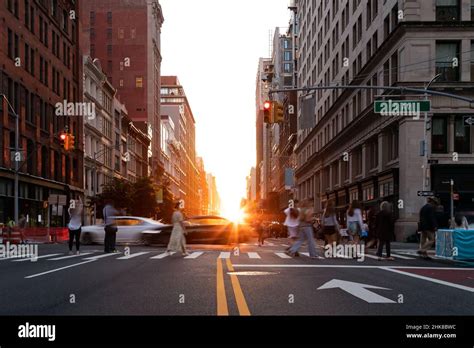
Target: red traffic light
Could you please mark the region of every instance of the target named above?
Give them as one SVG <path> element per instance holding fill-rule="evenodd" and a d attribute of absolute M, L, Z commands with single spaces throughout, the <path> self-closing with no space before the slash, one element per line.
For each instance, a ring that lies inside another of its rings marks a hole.
<path fill-rule="evenodd" d="M 267 111 L 271 109 L 271 105 L 272 105 L 270 101 L 266 101 L 264 104 L 264 110 L 265 110 Z"/>
<path fill-rule="evenodd" d="M 67 135 L 65 133 L 61 133 L 63 134 L 60 134 L 60 139 L 63 141 L 65 141 L 67 137 Z"/>

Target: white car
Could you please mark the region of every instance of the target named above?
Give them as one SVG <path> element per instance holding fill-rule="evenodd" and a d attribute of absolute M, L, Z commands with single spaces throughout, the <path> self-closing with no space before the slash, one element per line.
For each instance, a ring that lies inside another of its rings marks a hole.
<path fill-rule="evenodd" d="M 117 216 L 113 218 L 115 220 L 118 230 L 116 236 L 116 244 L 143 244 L 142 232 L 147 231 L 153 231 L 157 229 L 162 228 L 164 224 L 155 220 L 146 218 L 129 216 Z M 104 225 L 102 223 L 101 225 L 83 226 L 81 236 L 81 244 L 103 244 L 105 235 Z"/>

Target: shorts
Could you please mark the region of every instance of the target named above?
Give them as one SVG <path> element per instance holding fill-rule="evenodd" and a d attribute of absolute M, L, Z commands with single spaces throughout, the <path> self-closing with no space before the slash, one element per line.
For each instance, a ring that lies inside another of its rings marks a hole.
<path fill-rule="evenodd" d="M 293 239 L 297 239 L 298 237 L 298 229 L 297 225 L 296 227 L 289 227 L 288 225 L 288 232 L 289 238 Z"/>
<path fill-rule="evenodd" d="M 335 227 L 336 226 L 325 226 L 323 230 L 323 234 L 326 235 L 331 235 L 336 233 L 337 231 Z"/>
<path fill-rule="evenodd" d="M 357 235 L 360 236 L 361 234 L 361 229 L 359 223 L 356 221 L 352 221 L 348 223 L 348 227 L 347 231 L 349 235 L 353 236 Z"/>

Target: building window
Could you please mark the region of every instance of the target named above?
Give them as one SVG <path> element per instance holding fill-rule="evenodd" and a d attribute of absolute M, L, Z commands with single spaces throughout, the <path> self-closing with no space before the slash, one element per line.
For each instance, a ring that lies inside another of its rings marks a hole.
<path fill-rule="evenodd" d="M 436 21 L 456 21 L 460 20 L 460 11 L 459 0 L 436 0 Z"/>
<path fill-rule="evenodd" d="M 124 39 L 125 33 L 124 35 L 124 30 L 123 28 L 119 28 L 118 31 L 118 38 L 120 39 Z"/>
<path fill-rule="evenodd" d="M 112 56 L 112 45 L 107 45 L 107 54 L 108 56 Z"/>
<path fill-rule="evenodd" d="M 352 165 L 353 173 L 353 177 L 357 176 L 362 174 L 362 149 L 360 148 L 354 151 L 352 156 L 353 160 Z"/>
<path fill-rule="evenodd" d="M 470 133 L 470 126 L 464 126 L 464 116 L 455 116 L 454 143 L 454 150 L 455 152 L 464 154 L 471 153 L 471 149 L 470 142 L 471 144 Z"/>
<path fill-rule="evenodd" d="M 389 130 L 388 135 L 388 160 L 389 162 L 398 159 L 399 155 L 399 132 L 398 128 L 393 128 Z"/>
<path fill-rule="evenodd" d="M 292 60 L 292 56 L 291 51 L 285 51 L 284 54 L 284 61 L 290 61 Z"/>
<path fill-rule="evenodd" d="M 474 82 L 474 41 L 471 41 L 471 82 Z M 472 17 L 473 19 L 474 22 L 474 17 Z"/>
<path fill-rule="evenodd" d="M 433 117 L 432 122 L 432 153 L 448 153 L 447 140 L 447 119 L 444 117 Z"/>
<path fill-rule="evenodd" d="M 107 38 L 108 40 L 112 40 L 112 28 L 107 28 Z"/>
<path fill-rule="evenodd" d="M 384 22 L 384 39 L 385 41 L 388 37 L 390 33 L 390 14 L 388 14 L 385 19 Z"/>
<path fill-rule="evenodd" d="M 292 71 L 292 64 L 290 63 L 285 63 L 284 66 L 284 72 L 287 73 L 291 73 Z"/>
<path fill-rule="evenodd" d="M 110 12 L 107 12 L 107 22 L 110 26 L 112 23 L 112 12 L 108 11 Z"/>
<path fill-rule="evenodd" d="M 474 21 L 474 0 L 471 0 L 471 21 Z"/>
<path fill-rule="evenodd" d="M 459 52 L 459 42 L 439 42 L 439 40 L 436 44 L 436 74 L 441 74 L 439 81 L 449 82 L 450 81 L 459 81 L 459 71 L 460 67 Z"/>
<path fill-rule="evenodd" d="M 399 71 L 398 62 L 398 52 L 396 52 L 392 55 L 391 60 L 391 80 L 392 84 L 398 82 L 398 75 Z"/>
<path fill-rule="evenodd" d="M 143 88 L 143 77 L 136 77 L 136 88 Z"/>
<path fill-rule="evenodd" d="M 374 139 L 368 143 L 366 150 L 367 152 L 367 158 L 368 168 L 369 170 L 376 169 L 378 166 L 378 139 Z"/>

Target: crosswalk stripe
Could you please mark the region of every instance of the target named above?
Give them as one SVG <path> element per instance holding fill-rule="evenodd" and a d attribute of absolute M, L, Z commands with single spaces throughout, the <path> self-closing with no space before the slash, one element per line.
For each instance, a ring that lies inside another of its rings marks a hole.
<path fill-rule="evenodd" d="M 219 256 L 219 258 L 224 259 L 229 259 L 230 257 L 230 252 L 221 252 Z"/>
<path fill-rule="evenodd" d="M 76 258 L 88 255 L 93 254 L 93 252 L 88 252 L 90 253 L 84 253 L 77 255 L 73 255 L 60 257 L 56 258 L 48 259 L 48 261 L 51 260 L 55 261 L 60 260 L 75 258 Z"/>
<path fill-rule="evenodd" d="M 185 257 L 185 259 L 195 259 L 205 253 L 203 252 L 194 252 L 188 256 Z"/>
<path fill-rule="evenodd" d="M 102 255 L 92 256 L 84 259 L 87 260 L 92 260 L 101 259 L 107 257 L 116 256 L 122 253 L 107 253 Z"/>
<path fill-rule="evenodd" d="M 39 256 L 34 259 L 40 259 L 60 255 L 62 254 L 57 253 L 55 254 L 51 254 Z M 20 259 L 14 260 L 11 262 L 19 262 L 32 261 L 32 258 L 24 258 Z"/>
<path fill-rule="evenodd" d="M 411 260 L 416 259 L 412 257 L 403 256 L 396 254 L 391 254 L 392 257 L 393 255 L 393 257 L 402 259 Z"/>
<path fill-rule="evenodd" d="M 285 244 L 281 244 L 281 246 L 285 247 L 289 247 L 289 245 Z"/>
<path fill-rule="evenodd" d="M 275 246 L 275 244 L 270 242 L 266 242 L 268 243 L 263 243 L 268 245 L 271 246 Z"/>
<path fill-rule="evenodd" d="M 170 256 L 176 253 L 177 252 L 167 252 L 160 254 L 156 256 L 149 258 L 152 259 L 162 259 L 166 257 Z"/>
<path fill-rule="evenodd" d="M 286 259 L 288 259 L 292 257 L 284 253 L 276 252 L 278 253 L 274 253 L 281 258 Z"/>
<path fill-rule="evenodd" d="M 137 253 L 131 254 L 127 256 L 124 256 L 116 259 L 120 260 L 126 260 L 130 259 L 147 254 L 151 253 L 149 252 L 139 252 Z"/>
<path fill-rule="evenodd" d="M 300 254 L 305 256 L 310 257 L 310 254 L 307 252 L 301 252 Z M 315 256 L 319 259 L 324 259 L 324 258 L 320 256 Z"/>
<path fill-rule="evenodd" d="M 254 259 L 261 259 L 261 258 L 258 253 L 254 252 L 248 252 L 248 254 L 249 258 Z"/>
<path fill-rule="evenodd" d="M 373 259 L 377 259 L 377 261 L 379 257 L 374 255 L 368 254 L 364 254 L 365 257 Z"/>

